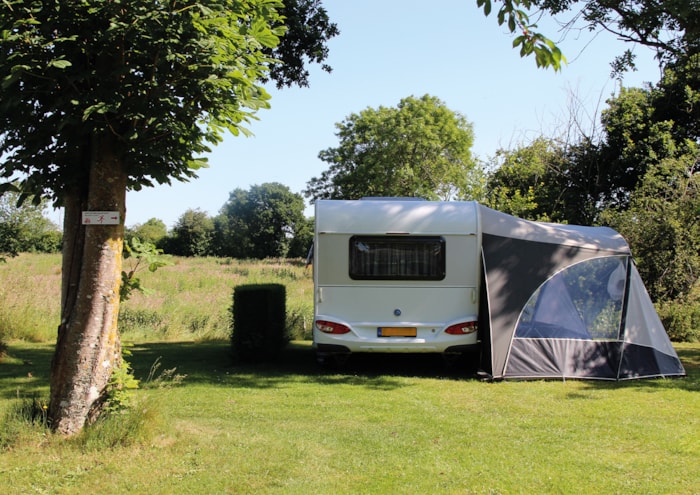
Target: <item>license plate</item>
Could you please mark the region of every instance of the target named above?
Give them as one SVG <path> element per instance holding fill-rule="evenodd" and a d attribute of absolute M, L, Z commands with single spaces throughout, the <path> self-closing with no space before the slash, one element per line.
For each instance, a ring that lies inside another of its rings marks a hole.
<path fill-rule="evenodd" d="M 378 337 L 417 337 L 417 329 L 414 327 L 379 327 L 377 333 Z"/>

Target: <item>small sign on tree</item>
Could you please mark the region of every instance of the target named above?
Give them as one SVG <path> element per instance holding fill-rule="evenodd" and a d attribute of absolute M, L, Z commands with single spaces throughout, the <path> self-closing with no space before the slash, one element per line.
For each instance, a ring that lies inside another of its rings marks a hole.
<path fill-rule="evenodd" d="M 82 211 L 82 225 L 119 225 L 119 212 L 115 211 Z"/>

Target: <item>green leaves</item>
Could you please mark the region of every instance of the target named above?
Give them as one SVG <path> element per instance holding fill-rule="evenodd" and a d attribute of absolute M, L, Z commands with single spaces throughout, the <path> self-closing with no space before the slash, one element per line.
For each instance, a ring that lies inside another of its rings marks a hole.
<path fill-rule="evenodd" d="M 484 9 L 484 15 L 487 16 L 491 13 L 491 1 L 489 0 L 477 0 L 477 6 Z"/>
<path fill-rule="evenodd" d="M 4 0 L 0 9 L 0 85 L 4 94 L 0 102 L 0 154 L 6 158 L 0 166 L 0 176 L 26 175 L 24 186 L 31 194 L 59 201 L 67 186 L 85 180 L 86 163 L 93 135 L 113 133 L 123 145 L 118 154 L 130 172 L 130 188 L 190 179 L 207 162 L 199 157 L 208 151 L 208 144 L 220 142 L 225 132 L 248 134 L 246 127 L 258 111 L 269 107 L 270 96 L 261 86 L 275 60 L 269 51 L 276 46 L 285 30 L 280 13 L 283 6 L 278 0 L 201 0 L 189 3 L 134 0 L 127 2 L 107 2 L 95 1 L 38 3 L 27 0 Z"/>
<path fill-rule="evenodd" d="M 532 5 L 531 0 L 503 0 L 503 4 L 498 11 L 497 18 L 499 26 L 506 24 L 511 33 L 521 32 L 513 41 L 513 48 L 520 47 L 520 57 L 526 57 L 534 54 L 537 67 L 542 68 L 552 68 L 556 71 L 561 70 L 563 65 L 567 63 L 566 59 L 554 42 L 549 39 L 542 34 L 536 31 L 537 25 L 531 22 L 528 13 L 523 9 L 529 9 Z M 477 6 L 483 9 L 485 17 L 489 15 L 492 9 L 491 0 L 477 0 Z"/>
<path fill-rule="evenodd" d="M 55 59 L 57 60 L 52 60 L 48 63 L 48 67 L 52 67 L 60 69 L 64 69 L 69 67 L 73 64 L 67 60 L 63 59 Z"/>
<path fill-rule="evenodd" d="M 173 265 L 168 256 L 163 255 L 163 250 L 157 248 L 154 244 L 147 242 L 141 242 L 138 238 L 134 237 L 127 242 L 124 242 L 124 248 L 123 255 L 125 260 L 129 260 L 130 268 L 121 272 L 120 301 L 127 301 L 134 290 L 148 294 L 148 290 L 141 284 L 141 280 L 136 275 L 137 271 L 145 264 L 149 272 L 155 272 L 158 268 Z"/>
<path fill-rule="evenodd" d="M 93 113 L 101 114 L 105 114 L 109 112 L 114 112 L 118 106 L 110 104 L 106 102 L 100 102 L 90 106 L 84 110 L 82 118 L 83 122 L 87 121 Z"/>
<path fill-rule="evenodd" d="M 538 33 L 528 31 L 527 34 L 521 35 L 514 39 L 513 44 L 513 48 L 521 47 L 520 52 L 521 57 L 529 56 L 534 53 L 537 66 L 541 68 L 551 67 L 556 71 L 561 70 L 562 64 L 566 63 L 566 60 L 558 47 L 550 40 Z"/>

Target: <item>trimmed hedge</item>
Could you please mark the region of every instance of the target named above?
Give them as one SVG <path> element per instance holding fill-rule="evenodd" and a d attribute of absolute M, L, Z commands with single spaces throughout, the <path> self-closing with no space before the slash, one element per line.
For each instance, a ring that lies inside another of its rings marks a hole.
<path fill-rule="evenodd" d="M 235 361 L 244 362 L 257 362 L 276 357 L 288 342 L 285 330 L 286 306 L 286 289 L 284 285 L 278 284 L 239 285 L 233 289 L 233 310 L 231 341 L 233 357 Z"/>

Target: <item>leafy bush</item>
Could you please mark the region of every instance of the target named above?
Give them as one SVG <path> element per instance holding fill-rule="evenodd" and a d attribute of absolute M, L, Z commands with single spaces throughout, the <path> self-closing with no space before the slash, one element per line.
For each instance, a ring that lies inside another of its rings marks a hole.
<path fill-rule="evenodd" d="M 233 354 L 235 361 L 261 361 L 275 356 L 281 351 L 288 341 L 285 329 L 286 303 L 285 305 L 286 290 L 285 286 L 280 284 L 261 284 L 257 285 L 245 285 L 234 287 L 232 312 L 233 310 L 231 341 Z"/>
<path fill-rule="evenodd" d="M 676 300 L 659 303 L 656 309 L 671 340 L 675 342 L 696 342 L 700 341 L 700 301 L 687 301 Z"/>

